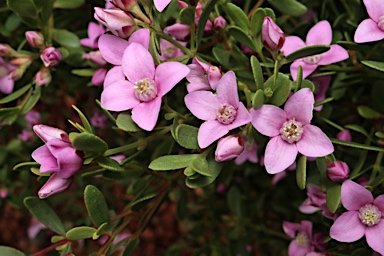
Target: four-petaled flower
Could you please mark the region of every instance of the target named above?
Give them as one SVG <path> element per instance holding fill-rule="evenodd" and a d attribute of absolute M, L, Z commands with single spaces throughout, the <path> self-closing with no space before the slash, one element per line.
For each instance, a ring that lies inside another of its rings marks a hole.
<path fill-rule="evenodd" d="M 290 36 L 286 37 L 285 42 L 281 50 L 284 54 L 286 56 L 298 50 L 307 46 L 318 45 L 330 45 L 331 48 L 326 52 L 321 54 L 310 56 L 300 59 L 296 60 L 291 64 L 290 68 L 291 74 L 294 80 L 298 79 L 297 78 L 298 68 L 301 65 L 303 73 L 303 79 L 310 75 L 311 73 L 315 71 L 318 66 L 326 65 L 344 60 L 348 58 L 348 53 L 345 49 L 338 45 L 331 45 L 332 37 L 332 30 L 329 22 L 324 20 L 318 23 L 310 29 L 307 35 L 305 43 L 300 37 L 294 36 Z"/>
<path fill-rule="evenodd" d="M 374 250 L 384 255 L 384 245 L 383 241 L 384 227 L 384 221 L 382 221 L 384 212 L 384 195 L 380 195 L 374 199 L 370 191 L 358 184 L 350 180 L 347 180 L 343 182 L 341 190 L 341 203 L 348 211 L 344 213 L 336 219 L 330 229 L 330 236 L 334 239 L 340 242 L 353 242 L 359 240 L 365 235 L 368 245 Z"/>
<path fill-rule="evenodd" d="M 218 139 L 224 136 L 231 130 L 251 122 L 251 117 L 249 113 L 242 102 L 239 101 L 235 72 L 229 71 L 219 80 L 216 86 L 216 90 L 217 94 L 207 91 L 195 91 L 186 95 L 184 100 L 187 107 L 191 112 L 194 115 L 198 118 L 205 121 L 200 127 L 198 133 L 198 143 L 201 148 L 205 148 Z"/>
<path fill-rule="evenodd" d="M 370 18 L 363 20 L 358 26 L 355 32 L 354 39 L 355 43 L 362 43 L 376 41 L 384 39 L 384 1 L 380 0 L 363 0 Z"/>
<path fill-rule="evenodd" d="M 334 148 L 328 137 L 317 127 L 310 124 L 313 114 L 314 95 L 311 90 L 307 88 L 303 88 L 291 96 L 284 105 L 284 110 L 273 105 L 264 104 L 259 110 L 251 109 L 252 123 L 256 130 L 262 134 L 273 138 L 268 143 L 266 148 L 264 161 L 267 172 L 271 174 L 275 174 L 284 170 L 294 163 L 298 152 L 309 157 L 318 157 L 325 156 L 333 152 Z"/>

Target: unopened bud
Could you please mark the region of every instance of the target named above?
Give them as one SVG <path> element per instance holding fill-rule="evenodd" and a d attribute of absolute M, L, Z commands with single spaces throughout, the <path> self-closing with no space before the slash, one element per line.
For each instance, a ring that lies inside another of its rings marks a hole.
<path fill-rule="evenodd" d="M 58 65 L 62 57 L 62 55 L 60 51 L 53 47 L 48 47 L 44 49 L 40 56 L 41 59 L 46 67 L 54 67 Z"/>
<path fill-rule="evenodd" d="M 270 17 L 266 16 L 263 23 L 262 28 L 261 39 L 263 44 L 268 50 L 273 51 L 277 51 L 281 49 L 284 44 L 285 40 L 285 36 L 284 33 L 276 24 Z"/>
<path fill-rule="evenodd" d="M 53 173 L 47 181 L 39 191 L 38 194 L 41 199 L 48 197 L 52 195 L 60 192 L 63 191 L 69 187 L 73 179 L 74 178 L 64 179 L 66 178 L 61 178 L 57 176 L 57 173 Z"/>
<path fill-rule="evenodd" d="M 48 68 L 42 68 L 36 73 L 34 77 L 34 82 L 35 80 L 36 85 L 41 86 L 46 86 L 51 82 L 52 78 L 51 74 Z"/>
<path fill-rule="evenodd" d="M 136 24 L 134 19 L 131 15 L 124 11 L 120 9 L 115 8 L 107 9 L 96 7 L 95 8 L 94 18 L 99 21 L 109 29 L 113 34 L 122 38 L 125 38 L 131 35 L 134 31 L 136 27 Z"/>
<path fill-rule="evenodd" d="M 339 161 L 334 161 L 329 164 L 327 170 L 327 175 L 330 180 L 337 182 L 343 181 L 347 179 L 349 175 L 350 171 L 348 166 L 345 162 Z"/>
<path fill-rule="evenodd" d="M 219 16 L 215 18 L 214 22 L 214 26 L 217 30 L 221 30 L 225 29 L 225 28 L 227 24 L 226 20 L 221 16 Z"/>
<path fill-rule="evenodd" d="M 349 130 L 342 130 L 344 131 L 340 131 L 336 136 L 336 137 L 338 140 L 347 141 L 352 141 L 352 139 L 351 134 Z"/>
<path fill-rule="evenodd" d="M 44 37 L 41 33 L 34 31 L 27 31 L 25 34 L 26 39 L 27 41 L 32 47 L 37 48 L 43 48 L 44 46 Z"/>
<path fill-rule="evenodd" d="M 219 140 L 217 146 L 215 153 L 215 160 L 218 162 L 230 160 L 235 158 L 243 152 L 244 148 L 244 142 L 242 138 L 236 135 L 229 135 Z"/>
<path fill-rule="evenodd" d="M 6 44 L 0 44 L 0 57 L 9 57 L 13 56 L 15 51 L 10 45 Z"/>

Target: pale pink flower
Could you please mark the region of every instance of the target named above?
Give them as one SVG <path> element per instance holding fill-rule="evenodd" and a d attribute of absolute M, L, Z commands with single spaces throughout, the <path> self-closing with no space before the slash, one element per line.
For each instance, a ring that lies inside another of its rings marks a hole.
<path fill-rule="evenodd" d="M 93 17 L 100 22 L 113 34 L 122 38 L 126 38 L 132 34 L 136 28 L 136 24 L 134 18 L 128 13 L 120 9 L 116 8 L 105 9 L 98 7 L 93 8 L 95 12 Z"/>
<path fill-rule="evenodd" d="M 285 233 L 290 237 L 294 239 L 289 245 L 288 252 L 288 256 L 304 256 L 308 253 L 313 251 L 316 249 L 312 243 L 312 222 L 304 220 L 300 223 L 293 223 L 285 221 L 283 223 L 283 228 Z"/>
<path fill-rule="evenodd" d="M 155 0 L 153 1 L 156 8 L 159 12 L 161 12 L 170 4 L 171 0 Z"/>
<path fill-rule="evenodd" d="M 173 44 L 166 40 L 161 38 L 159 42 L 160 44 L 161 56 L 160 54 L 159 59 L 163 61 L 183 56 L 184 54 L 180 49 Z M 186 42 L 176 41 L 180 44 L 184 46 L 186 46 Z"/>
<path fill-rule="evenodd" d="M 32 217 L 30 226 L 28 228 L 27 232 L 29 239 L 34 239 L 37 235 L 42 229 L 46 229 L 47 227 L 42 223 L 36 219 Z"/>
<path fill-rule="evenodd" d="M 184 99 L 186 105 L 193 115 L 200 119 L 205 121 L 200 127 L 198 133 L 198 143 L 201 148 L 205 148 L 215 141 L 227 134 L 231 130 L 251 122 L 251 117 L 249 113 L 242 102 L 239 101 L 235 72 L 229 71 L 218 81 L 216 88 L 216 95 L 208 91 L 195 91 L 186 95 Z"/>
<path fill-rule="evenodd" d="M 98 43 L 99 37 L 105 33 L 105 30 L 103 26 L 98 24 L 94 22 L 90 22 L 88 26 L 88 38 L 86 38 L 80 39 L 80 44 L 83 46 L 85 46 L 92 49 L 98 49 Z"/>
<path fill-rule="evenodd" d="M 313 112 L 314 96 L 311 90 L 307 88 L 303 88 L 291 96 L 284 105 L 284 110 L 273 105 L 264 105 L 258 110 L 251 109 L 252 123 L 256 130 L 262 134 L 273 138 L 268 143 L 266 148 L 264 161 L 267 172 L 271 174 L 275 174 L 284 170 L 294 162 L 298 153 L 302 154 L 309 157 L 318 157 L 325 156 L 333 152 L 334 148 L 328 137 L 316 126 L 310 124 L 313 116 Z"/>
<path fill-rule="evenodd" d="M 346 180 L 342 185 L 341 190 L 341 203 L 347 211 L 337 218 L 330 229 L 330 236 L 334 239 L 340 242 L 345 242 L 349 243 L 354 242 L 360 239 L 365 235 L 366 240 L 369 246 L 374 250 L 384 255 L 384 245 L 383 241 L 384 227 L 383 215 L 384 211 L 384 195 L 380 195 L 374 199 L 372 193 L 360 185 L 350 180 Z"/>
<path fill-rule="evenodd" d="M 97 69 L 96 69 L 92 77 L 91 81 L 93 85 L 99 86 L 103 85 L 106 76 L 108 71 L 106 68 L 102 67 Z"/>
<path fill-rule="evenodd" d="M 161 64 L 156 67 L 152 57 L 148 50 L 138 43 L 132 43 L 125 49 L 122 61 L 122 71 L 128 80 L 119 80 L 112 83 L 105 87 L 101 95 L 101 104 L 103 108 L 114 111 L 122 111 L 132 109 L 132 120 L 140 127 L 145 130 L 150 131 L 155 127 L 160 109 L 162 97 L 168 92 L 189 73 L 189 69 L 186 65 L 176 62 L 166 62 Z"/>
<path fill-rule="evenodd" d="M 290 68 L 291 74 L 294 80 L 298 79 L 297 78 L 298 67 L 302 66 L 303 75 L 303 79 L 305 78 L 315 71 L 318 66 L 326 65 L 348 59 L 348 53 L 345 49 L 338 45 L 331 45 L 332 37 L 332 30 L 329 22 L 324 20 L 319 22 L 309 30 L 305 42 L 300 38 L 296 36 L 287 36 L 285 42 L 281 50 L 284 54 L 286 56 L 298 50 L 307 46 L 318 45 L 320 44 L 325 45 L 330 45 L 331 48 L 326 52 L 321 54 L 310 56 L 300 59 L 296 60 L 291 64 Z"/>
<path fill-rule="evenodd" d="M 54 67 L 58 65 L 62 57 L 62 55 L 60 51 L 55 48 L 51 46 L 45 48 L 40 55 L 40 57 L 43 62 L 45 67 Z"/>
<path fill-rule="evenodd" d="M 247 160 L 253 163 L 257 163 L 258 161 L 257 148 L 257 144 L 254 140 L 251 144 L 246 138 L 243 138 L 244 142 L 244 150 L 235 160 L 236 165 L 240 165 L 247 161 Z"/>
<path fill-rule="evenodd" d="M 216 86 L 218 82 L 222 76 L 221 73 L 221 69 L 215 66 L 212 66 L 200 61 L 196 57 L 192 60 L 192 64 L 187 65 L 191 70 L 186 78 L 190 84 L 188 84 L 187 89 L 189 93 L 194 91 L 203 90 L 212 90 L 210 89 L 216 90 Z"/>
<path fill-rule="evenodd" d="M 244 150 L 244 142 L 242 138 L 236 135 L 229 135 L 220 139 L 219 139 L 215 153 L 215 159 L 217 162 L 228 161 L 226 160 L 231 160 L 239 156 Z"/>
<path fill-rule="evenodd" d="M 355 43 L 361 43 L 377 41 L 384 39 L 384 2 L 381 0 L 363 0 L 367 11 L 370 18 L 362 21 L 358 26 L 355 32 L 354 39 Z"/>
<path fill-rule="evenodd" d="M 4 93 L 5 94 L 9 94 L 13 91 L 14 85 L 14 81 L 11 77 L 11 73 L 17 69 L 16 66 L 10 64 L 3 60 L 4 59 L 0 57 L 0 92 Z"/>
<path fill-rule="evenodd" d="M 175 23 L 175 24 L 168 26 L 163 29 L 164 33 L 168 34 L 175 38 L 175 39 L 183 41 L 184 40 L 190 35 L 191 31 L 191 30 L 190 26 L 185 24 L 179 23 Z"/>

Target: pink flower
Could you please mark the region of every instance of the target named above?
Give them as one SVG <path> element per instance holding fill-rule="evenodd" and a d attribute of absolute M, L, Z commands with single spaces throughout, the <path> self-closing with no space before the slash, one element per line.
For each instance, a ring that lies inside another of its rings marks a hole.
<path fill-rule="evenodd" d="M 329 179 L 335 182 L 340 182 L 345 180 L 348 178 L 350 171 L 348 166 L 345 162 L 339 161 L 335 161 L 328 164 L 327 171 L 327 175 Z"/>
<path fill-rule="evenodd" d="M 23 129 L 21 133 L 17 135 L 18 138 L 23 141 L 28 141 L 33 140 L 34 136 L 33 132 L 29 130 L 25 129 Z"/>
<path fill-rule="evenodd" d="M 164 32 L 165 33 L 170 35 L 178 40 L 184 40 L 190 35 L 191 31 L 191 30 L 190 26 L 185 24 L 180 23 L 176 23 L 172 25 L 164 28 L 163 30 Z"/>
<path fill-rule="evenodd" d="M 101 128 L 105 128 L 107 124 L 108 120 L 108 117 L 103 113 L 97 112 L 96 111 L 92 117 L 91 117 L 90 121 L 93 126 Z"/>
<path fill-rule="evenodd" d="M 63 130 L 56 128 L 44 125 L 36 125 L 32 128 L 38 136 L 45 142 L 45 145 L 38 148 L 32 153 L 32 158 L 41 165 L 40 170 L 41 173 L 47 173 L 52 172 L 56 173 L 58 177 L 63 179 L 67 179 L 72 176 L 82 167 L 83 163 L 83 159 L 79 152 L 73 147 L 71 143 L 67 134 Z"/>
<path fill-rule="evenodd" d="M 189 69 L 186 65 L 176 62 L 167 62 L 160 64 L 156 68 L 152 57 L 148 50 L 138 43 L 132 43 L 125 49 L 122 61 L 122 69 L 124 74 L 128 80 L 119 80 L 112 83 L 105 87 L 101 95 L 101 104 L 103 108 L 114 111 L 122 111 L 132 109 L 132 118 L 135 123 L 144 130 L 151 131 L 155 127 L 160 109 L 161 105 L 161 98 L 168 92 L 189 73 Z"/>
<path fill-rule="evenodd" d="M 242 138 L 236 135 L 229 135 L 220 139 L 219 139 L 215 153 L 215 159 L 218 163 L 219 162 L 230 160 L 235 158 L 239 156 L 244 150 L 244 142 Z"/>
<path fill-rule="evenodd" d="M 328 209 L 326 205 L 326 194 L 319 186 L 312 184 L 308 184 L 307 187 L 307 194 L 308 198 L 304 200 L 304 201 L 299 207 L 300 212 L 307 214 L 311 214 L 321 210 L 323 215 L 328 218 L 330 219 L 334 219 L 335 218 L 335 214 L 331 213 Z"/>
<path fill-rule="evenodd" d="M 29 126 L 31 127 L 39 123 L 40 123 L 41 119 L 41 116 L 39 112 L 34 110 L 30 110 L 25 116 L 26 121 L 27 121 Z"/>
<path fill-rule="evenodd" d="M 289 245 L 288 252 L 288 256 L 305 256 L 306 254 L 315 250 L 314 246 L 312 243 L 312 222 L 303 220 L 300 224 L 298 223 L 293 223 L 285 221 L 283 223 L 283 228 L 285 233 L 290 237 L 294 239 Z"/>
<path fill-rule="evenodd" d="M 346 129 L 347 130 L 339 131 L 341 132 L 337 133 L 336 138 L 339 140 L 348 141 L 352 141 L 352 139 L 350 131 Z"/>
<path fill-rule="evenodd" d="M 103 26 L 93 22 L 90 22 L 88 26 L 88 38 L 84 38 L 80 40 L 80 44 L 83 46 L 85 46 L 92 49 L 98 49 L 98 43 L 99 37 L 105 33 L 105 30 Z"/>
<path fill-rule="evenodd" d="M 102 56 L 101 52 L 99 51 L 93 51 L 82 55 L 82 58 L 90 61 L 91 62 L 100 66 L 105 66 L 107 63 Z"/>
<path fill-rule="evenodd" d="M 244 150 L 235 160 L 236 165 L 240 165 L 247 161 L 247 160 L 253 163 L 257 163 L 258 161 L 257 148 L 257 144 L 254 140 L 251 144 L 246 138 L 242 138 L 245 140 L 244 145 Z"/>
<path fill-rule="evenodd" d="M 14 81 L 11 77 L 10 75 L 15 69 L 16 71 L 16 67 L 6 62 L 0 57 L 0 92 L 4 93 L 5 94 L 9 94 L 13 91 L 14 85 Z"/>
<path fill-rule="evenodd" d="M 196 57 L 192 60 L 192 64 L 188 65 L 191 71 L 186 78 L 190 84 L 188 84 L 187 89 L 189 93 L 194 91 L 201 90 L 212 90 L 210 89 L 216 90 L 216 86 L 221 77 L 221 71 L 218 67 L 209 65 L 205 63 L 200 61 Z"/>
<path fill-rule="evenodd" d="M 100 22 L 105 26 L 115 35 L 124 38 L 130 36 L 135 29 L 136 25 L 134 18 L 128 13 L 120 9 L 115 8 L 107 9 L 102 8 L 98 7 L 95 7 L 94 18 Z"/>
<path fill-rule="evenodd" d="M 279 51 L 283 46 L 285 41 L 285 37 L 284 33 L 272 19 L 268 16 L 266 16 L 263 23 L 262 27 L 262 31 L 261 38 L 263 44 L 268 50 L 273 51 Z"/>
<path fill-rule="evenodd" d="M 58 65 L 62 57 L 62 55 L 60 51 L 51 46 L 44 49 L 41 54 L 40 57 L 43 62 L 45 67 L 54 67 Z"/>
<path fill-rule="evenodd" d="M 97 85 L 95 86 L 100 86 L 104 83 L 106 75 L 108 71 L 108 70 L 103 67 L 96 69 L 93 75 L 91 80 L 92 84 Z"/>
<path fill-rule="evenodd" d="M 383 241 L 384 227 L 383 215 L 384 211 L 384 195 L 381 195 L 374 199 L 371 192 L 358 184 L 350 180 L 346 180 L 342 185 L 341 192 L 341 204 L 348 210 L 337 218 L 330 229 L 330 236 L 337 241 L 350 243 L 359 240 L 365 235 L 368 245 L 374 250 L 384 255 L 384 245 Z"/>
<path fill-rule="evenodd" d="M 61 192 L 65 190 L 71 185 L 73 178 L 74 177 L 67 178 L 63 178 L 59 177 L 58 173 L 53 173 L 47 181 L 39 191 L 38 194 L 41 199 L 45 198 L 57 193 Z"/>
<path fill-rule="evenodd" d="M 219 16 L 215 18 L 213 24 L 215 28 L 215 29 L 220 30 L 222 30 L 226 28 L 227 24 L 226 20 L 221 16 Z"/>
<path fill-rule="evenodd" d="M 338 45 L 330 45 L 332 40 L 332 30 L 329 22 L 324 20 L 319 22 L 309 30 L 306 38 L 306 42 L 303 42 L 303 40 L 296 36 L 287 36 L 285 42 L 281 50 L 284 54 L 286 56 L 298 50 L 307 46 L 317 45 L 320 44 L 325 45 L 329 45 L 332 47 L 326 52 L 321 54 L 310 56 L 300 59 L 296 60 L 291 64 L 290 68 L 291 74 L 294 80 L 298 79 L 297 78 L 298 67 L 302 65 L 303 75 L 303 79 L 310 75 L 311 73 L 315 71 L 318 66 L 326 65 L 344 60 L 348 58 L 348 53 L 345 49 Z"/>
<path fill-rule="evenodd" d="M 44 67 L 43 67 L 36 73 L 34 77 L 34 82 L 35 80 L 36 85 L 41 86 L 46 86 L 51 82 L 52 78 L 51 74 L 48 68 Z"/>
<path fill-rule="evenodd" d="M 160 42 L 160 49 L 162 54 L 159 57 L 159 59 L 163 61 L 183 56 L 184 54 L 180 49 L 171 43 L 166 40 L 161 38 L 159 44 Z M 186 42 L 177 41 L 181 44 L 181 45 L 186 46 Z"/>
<path fill-rule="evenodd" d="M 171 0 L 155 0 L 153 1 L 156 8 L 159 12 L 161 12 L 170 4 Z"/>
<path fill-rule="evenodd" d="M 37 48 L 43 48 L 44 46 L 44 37 L 40 32 L 32 31 L 28 31 L 24 33 L 27 41 L 32 47 Z"/>
<path fill-rule="evenodd" d="M 251 117 L 249 113 L 242 102 L 239 101 L 237 90 L 236 76 L 233 71 L 229 71 L 218 81 L 216 88 L 216 95 L 208 91 L 195 91 L 186 95 L 184 99 L 186 105 L 193 115 L 200 119 L 205 121 L 200 127 L 198 133 L 198 143 L 201 148 L 205 148 L 218 139 L 225 135 L 231 130 L 251 122 Z"/>
<path fill-rule="evenodd" d="M 381 0 L 363 0 L 370 18 L 362 21 L 358 26 L 355 32 L 354 39 L 355 43 L 363 43 L 367 42 L 378 41 L 384 39 L 384 2 Z"/>
<path fill-rule="evenodd" d="M 333 152 L 334 148 L 328 137 L 317 127 L 310 124 L 313 116 L 313 111 L 314 97 L 312 91 L 307 88 L 303 88 L 291 96 L 286 102 L 283 110 L 273 105 L 264 105 L 258 110 L 251 109 L 252 123 L 256 130 L 262 134 L 273 138 L 267 144 L 265 155 L 265 166 L 268 173 L 275 174 L 284 170 L 295 161 L 298 152 L 309 157 L 316 157 L 325 156 Z"/>

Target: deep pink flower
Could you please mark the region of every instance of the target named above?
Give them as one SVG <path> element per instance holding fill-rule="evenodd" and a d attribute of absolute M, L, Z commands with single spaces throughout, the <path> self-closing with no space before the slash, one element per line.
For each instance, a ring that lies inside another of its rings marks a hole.
<path fill-rule="evenodd" d="M 120 9 L 116 8 L 105 9 L 99 7 L 95 7 L 94 18 L 100 22 L 105 26 L 106 26 L 111 33 L 122 38 L 126 38 L 132 34 L 136 27 L 135 19 L 128 13 Z"/>
<path fill-rule="evenodd" d="M 303 75 L 303 79 L 305 78 L 315 71 L 318 66 L 326 65 L 348 59 L 348 53 L 345 49 L 338 45 L 331 45 L 332 37 L 332 30 L 329 22 L 324 20 L 319 22 L 309 30 L 305 42 L 300 38 L 296 36 L 287 36 L 285 42 L 281 50 L 284 54 L 286 56 L 298 50 L 307 46 L 317 45 L 319 44 L 326 45 L 330 45 L 331 48 L 326 52 L 321 54 L 310 56 L 300 59 L 296 60 L 291 64 L 290 68 L 291 74 L 294 80 L 298 79 L 297 78 L 298 67 L 302 65 Z"/>
<path fill-rule="evenodd" d="M 350 171 L 348 166 L 345 162 L 339 161 L 335 161 L 330 163 L 329 163 L 327 167 L 327 175 L 329 179 L 336 182 L 340 182 L 345 180 L 348 178 Z"/>
<path fill-rule="evenodd" d="M 40 170 L 41 173 L 48 173 L 52 172 L 57 174 L 58 178 L 67 179 L 72 176 L 82 167 L 83 163 L 83 159 L 79 152 L 73 147 L 71 143 L 67 134 L 63 130 L 56 128 L 44 125 L 36 125 L 32 128 L 38 136 L 45 142 L 45 145 L 38 148 L 32 153 L 32 158 L 41 165 Z"/>
<path fill-rule="evenodd" d="M 11 78 L 10 73 L 17 69 L 16 68 L 15 66 L 10 64 L 5 61 L 0 57 L 0 92 L 4 93 L 5 94 L 9 94 L 13 91 L 14 85 L 14 80 Z"/>
<path fill-rule="evenodd" d="M 352 137 L 350 131 L 346 129 L 347 130 L 339 131 L 341 132 L 337 133 L 336 138 L 340 140 L 347 141 L 352 141 Z"/>
<path fill-rule="evenodd" d="M 45 48 L 40 55 L 40 57 L 43 62 L 45 67 L 54 67 L 58 65 L 62 57 L 62 55 L 60 51 L 55 48 L 51 46 Z"/>
<path fill-rule="evenodd" d="M 262 28 L 261 39 L 263 44 L 266 48 L 267 49 L 271 51 L 277 51 L 281 49 L 284 44 L 285 40 L 285 37 L 284 33 L 272 19 L 271 17 L 267 16 L 266 16 L 263 23 Z"/>
<path fill-rule="evenodd" d="M 53 173 L 47 181 L 39 191 L 38 194 L 41 199 L 48 197 L 52 195 L 63 191 L 67 189 L 71 184 L 73 180 L 73 177 L 65 178 L 63 178 L 59 177 L 58 173 Z"/>
<path fill-rule="evenodd" d="M 358 184 L 350 180 L 346 180 L 342 185 L 341 192 L 341 204 L 348 210 L 337 218 L 330 229 L 330 236 L 337 241 L 350 243 L 359 240 L 365 235 L 368 245 L 374 250 L 384 255 L 384 245 L 383 241 L 384 227 L 383 215 L 384 211 L 384 195 L 380 195 L 374 199 L 370 191 Z"/>
<path fill-rule="evenodd" d="M 189 69 L 186 65 L 176 62 L 167 62 L 160 64 L 156 68 L 152 57 L 148 50 L 138 43 L 132 43 L 125 49 L 122 61 L 122 69 L 124 74 L 128 80 L 119 80 L 112 83 L 105 87 L 101 95 L 101 104 L 103 108 L 114 111 L 122 111 L 132 109 L 132 119 L 138 126 L 145 130 L 150 131 L 155 127 L 160 109 L 162 97 L 168 92 L 189 73 Z"/>
<path fill-rule="evenodd" d="M 252 121 L 253 126 L 262 134 L 273 138 L 268 143 L 266 148 L 264 161 L 267 172 L 271 174 L 275 174 L 284 170 L 295 161 L 298 152 L 309 157 L 318 157 L 325 156 L 333 152 L 334 148 L 328 137 L 317 127 L 310 124 L 313 116 L 313 112 L 314 96 L 311 90 L 307 88 L 303 88 L 291 96 L 284 105 L 284 110 L 273 105 L 264 105 L 258 110 L 251 109 Z"/>
<path fill-rule="evenodd" d="M 355 32 L 354 39 L 355 43 L 362 43 L 376 41 L 384 39 L 384 2 L 381 0 L 363 0 L 370 18 L 362 21 L 358 26 Z"/>
<path fill-rule="evenodd" d="M 80 39 L 80 44 L 83 46 L 85 46 L 92 49 L 98 49 L 98 43 L 99 37 L 105 33 L 105 30 L 103 26 L 98 24 L 94 22 L 90 22 L 88 26 L 88 38 L 86 38 Z"/>
<path fill-rule="evenodd" d="M 226 20 L 221 16 L 219 16 L 215 18 L 213 24 L 215 28 L 215 29 L 220 30 L 222 30 L 226 28 L 227 24 Z"/>
<path fill-rule="evenodd" d="M 316 249 L 312 243 L 312 222 L 304 220 L 300 223 L 293 223 L 285 221 L 283 223 L 283 228 L 285 233 L 290 237 L 294 239 L 289 245 L 288 252 L 288 256 L 304 256 L 308 253 L 313 251 Z"/>
<path fill-rule="evenodd" d="M 37 48 L 43 48 L 44 46 L 44 37 L 40 32 L 34 31 L 28 31 L 24 33 L 27 41 L 32 47 Z"/>
<path fill-rule="evenodd" d="M 168 41 L 164 39 L 161 38 L 159 42 L 160 46 L 161 54 L 159 57 L 159 59 L 163 61 L 183 56 L 184 54 L 180 49 Z M 186 42 L 184 42 L 178 41 L 178 43 L 184 46 L 186 46 Z"/>
<path fill-rule="evenodd" d="M 188 92 L 191 92 L 201 90 L 212 90 L 210 89 L 216 90 L 216 86 L 218 82 L 222 76 L 221 73 L 221 69 L 215 66 L 212 66 L 200 61 L 196 57 L 192 60 L 192 64 L 187 65 L 191 70 L 186 78 L 190 83 L 187 87 Z"/>
<path fill-rule="evenodd" d="M 257 163 L 258 161 L 257 148 L 257 144 L 254 140 L 251 144 L 246 138 L 243 138 L 244 142 L 244 150 L 235 160 L 236 165 L 240 165 L 247 161 L 247 160 L 253 163 Z"/>
<path fill-rule="evenodd" d="M 219 139 L 215 153 L 215 159 L 217 162 L 228 161 L 226 160 L 231 160 L 239 156 L 244 150 L 244 142 L 242 138 L 236 135 L 229 135 L 220 139 Z"/>
<path fill-rule="evenodd" d="M 206 121 L 199 127 L 198 138 L 198 143 L 201 148 L 205 148 L 218 139 L 225 135 L 231 130 L 251 122 L 251 117 L 249 113 L 242 102 L 239 101 L 235 72 L 229 71 L 218 81 L 216 88 L 216 95 L 208 91 L 195 91 L 186 95 L 184 99 L 186 105 L 193 115 L 200 119 Z"/>

